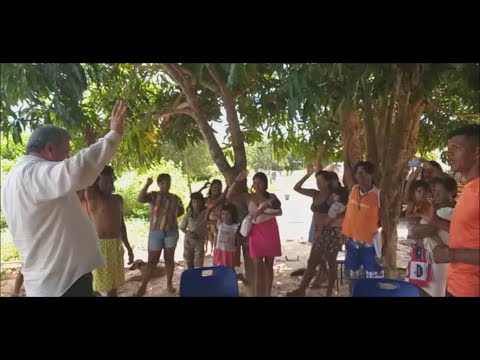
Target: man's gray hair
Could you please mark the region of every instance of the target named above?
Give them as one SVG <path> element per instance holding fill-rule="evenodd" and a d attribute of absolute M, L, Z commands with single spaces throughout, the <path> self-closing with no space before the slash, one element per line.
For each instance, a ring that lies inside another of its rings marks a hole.
<path fill-rule="evenodd" d="M 67 140 L 71 140 L 70 134 L 64 129 L 60 127 L 53 125 L 44 125 L 38 128 L 33 132 L 28 141 L 26 149 L 28 154 L 32 152 L 39 152 L 45 149 L 46 145 L 50 143 L 58 144 L 59 142 Z"/>

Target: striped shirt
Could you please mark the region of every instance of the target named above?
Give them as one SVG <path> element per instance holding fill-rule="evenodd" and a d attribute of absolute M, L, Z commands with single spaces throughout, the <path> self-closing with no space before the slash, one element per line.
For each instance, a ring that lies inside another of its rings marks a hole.
<path fill-rule="evenodd" d="M 178 229 L 177 217 L 185 211 L 181 200 L 177 195 L 170 193 L 163 194 L 159 192 L 150 192 L 150 230 L 165 231 L 177 231 Z"/>

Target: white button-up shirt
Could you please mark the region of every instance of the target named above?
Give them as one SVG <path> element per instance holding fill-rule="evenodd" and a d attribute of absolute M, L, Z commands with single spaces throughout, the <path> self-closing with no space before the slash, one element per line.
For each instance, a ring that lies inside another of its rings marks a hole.
<path fill-rule="evenodd" d="M 107 163 L 113 157 L 121 139 L 118 133 L 112 130 L 105 136 L 89 147 L 82 150 L 73 156 L 61 162 L 48 161 L 40 157 L 32 155 L 23 156 L 12 169 L 2 185 L 2 195 L 1 200 L 2 210 L 23 264 L 22 272 L 27 296 L 61 296 L 83 275 L 105 265 L 99 249 L 99 241 L 93 224 L 84 210 L 76 192 L 93 184 Z"/>

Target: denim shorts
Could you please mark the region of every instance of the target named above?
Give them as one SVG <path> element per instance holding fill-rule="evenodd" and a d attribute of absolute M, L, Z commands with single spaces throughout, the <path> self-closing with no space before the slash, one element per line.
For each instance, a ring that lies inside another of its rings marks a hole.
<path fill-rule="evenodd" d="M 346 242 L 346 248 L 345 267 L 347 271 L 347 276 L 351 279 L 356 279 L 361 277 L 372 278 L 383 278 L 383 268 L 378 258 L 377 258 L 375 249 L 373 245 L 361 242 L 348 238 Z"/>
<path fill-rule="evenodd" d="M 179 236 L 178 231 L 166 231 L 150 230 L 148 240 L 148 251 L 161 251 L 162 249 L 175 248 L 177 244 L 178 238 Z"/>
<path fill-rule="evenodd" d="M 314 230 L 313 219 L 312 219 L 309 231 L 308 240 L 309 243 L 312 244 L 313 244 L 314 240 Z"/>

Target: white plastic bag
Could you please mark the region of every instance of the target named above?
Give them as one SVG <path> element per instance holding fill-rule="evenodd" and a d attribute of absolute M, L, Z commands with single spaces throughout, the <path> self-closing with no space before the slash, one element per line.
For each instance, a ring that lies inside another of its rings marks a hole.
<path fill-rule="evenodd" d="M 240 234 L 245 237 L 248 237 L 252 227 L 252 220 L 250 215 L 247 215 L 242 222 L 240 229 Z"/>

